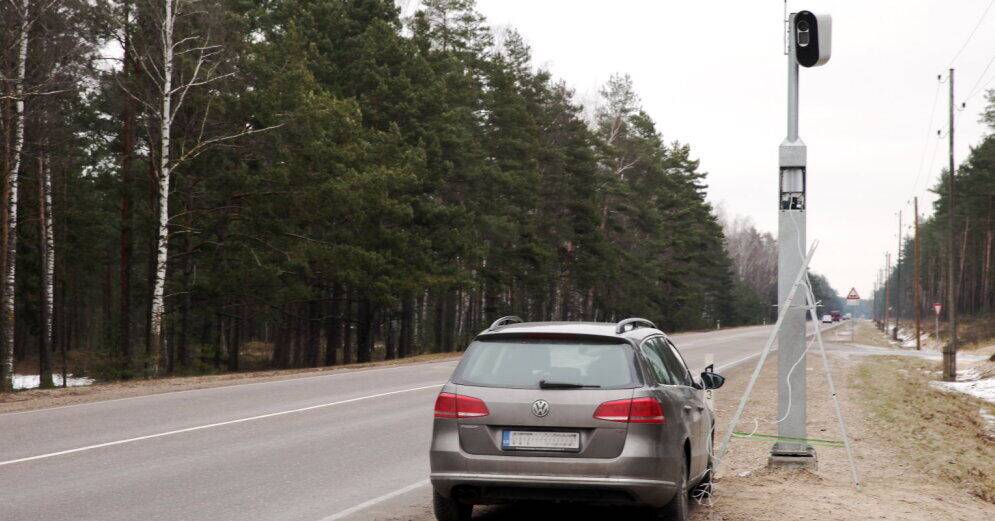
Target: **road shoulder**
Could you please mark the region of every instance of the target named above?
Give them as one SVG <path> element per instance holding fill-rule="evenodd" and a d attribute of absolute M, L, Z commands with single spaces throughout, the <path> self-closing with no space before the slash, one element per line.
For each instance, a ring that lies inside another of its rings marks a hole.
<path fill-rule="evenodd" d="M 819 468 L 815 471 L 772 470 L 765 467 L 770 444 L 744 439 L 734 439 L 719 478 L 712 506 L 696 508 L 695 521 L 732 521 L 760 519 L 917 519 L 933 521 L 940 519 L 983 519 L 989 517 L 995 506 L 983 498 L 992 498 L 978 491 L 991 486 L 991 467 L 981 460 L 971 464 L 948 455 L 950 447 L 929 430 L 933 422 L 942 434 L 954 429 L 966 439 L 978 436 L 970 421 L 946 424 L 947 420 L 969 411 L 978 416 L 977 405 L 954 395 L 945 396 L 922 381 L 910 381 L 903 385 L 883 375 L 899 374 L 897 365 L 923 366 L 936 363 L 916 357 L 887 358 L 864 356 L 851 347 L 829 344 L 830 363 L 854 446 L 863 488 L 856 492 L 850 481 L 850 467 L 843 449 L 818 447 Z M 813 438 L 841 440 L 819 354 L 810 352 L 807 371 L 809 436 Z M 766 365 L 738 429 L 775 435 L 776 362 Z M 726 427 L 753 368 L 748 364 L 729 372 L 729 386 L 721 390 L 716 403 L 720 431 Z M 903 414 L 891 417 L 884 412 L 901 404 Z M 976 442 L 974 449 L 984 450 L 984 442 Z M 908 421 L 918 414 L 922 421 Z M 990 458 L 992 450 L 990 442 L 986 447 Z"/>
<path fill-rule="evenodd" d="M 263 371 L 187 377 L 174 377 L 120 382 L 100 383 L 84 387 L 72 387 L 43 390 L 37 389 L 0 394 L 0 414 L 35 410 L 167 393 L 267 382 L 298 379 L 406 365 L 442 362 L 456 360 L 463 353 L 438 353 L 401 359 L 330 367 Z"/>

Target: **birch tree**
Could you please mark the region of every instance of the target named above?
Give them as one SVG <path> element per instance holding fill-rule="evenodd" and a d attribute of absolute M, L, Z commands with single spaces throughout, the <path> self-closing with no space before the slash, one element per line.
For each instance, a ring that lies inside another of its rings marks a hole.
<path fill-rule="evenodd" d="M 42 266 L 42 293 L 40 357 L 40 387 L 45 388 L 54 387 L 51 358 L 53 333 L 55 262 L 54 219 L 52 204 L 52 183 L 48 157 L 42 156 L 39 160 L 38 174 L 39 198 L 39 224 L 40 254 Z"/>
<path fill-rule="evenodd" d="M 13 162 L 7 177 L 7 187 L 8 195 L 6 203 L 7 219 L 5 253 L 6 258 L 5 267 L 2 309 L 3 315 L 3 350 L 0 383 L 0 391 L 12 391 L 13 387 L 16 269 L 18 189 L 19 175 L 22 161 L 21 157 L 24 145 L 25 109 L 25 92 L 24 87 L 28 49 L 28 40 L 31 22 L 29 12 L 30 0 L 22 0 L 21 4 L 19 37 L 13 95 L 15 99 Z"/>
<path fill-rule="evenodd" d="M 210 136 L 206 134 L 211 111 L 210 95 L 201 113 L 197 131 L 193 136 L 187 135 L 182 148 L 174 151 L 171 135 L 177 116 L 192 89 L 212 85 L 235 74 L 221 71 L 223 46 L 212 41 L 208 20 L 212 6 L 198 0 L 162 0 L 161 5 L 152 4 L 157 31 L 159 56 L 144 56 L 145 70 L 158 95 L 157 100 L 142 100 L 146 107 L 156 113 L 157 125 L 156 191 L 157 205 L 155 218 L 156 244 L 152 282 L 149 328 L 150 349 L 152 353 L 151 372 L 157 376 L 164 355 L 163 322 L 166 309 L 166 297 L 167 267 L 169 258 L 170 220 L 169 198 L 172 178 L 177 167 L 215 145 L 247 135 L 268 130 L 276 127 L 258 128 L 248 124 L 238 131 Z M 177 35 L 178 22 L 185 17 L 190 19 L 181 26 L 191 34 Z M 180 58 L 192 57 L 183 64 L 188 66 L 179 71 Z"/>

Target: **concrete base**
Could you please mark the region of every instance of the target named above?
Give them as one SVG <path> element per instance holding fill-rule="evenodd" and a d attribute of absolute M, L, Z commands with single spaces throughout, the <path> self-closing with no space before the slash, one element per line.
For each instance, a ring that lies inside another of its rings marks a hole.
<path fill-rule="evenodd" d="M 773 453 L 769 456 L 768 463 L 768 467 L 773 468 L 783 468 L 817 470 L 817 456 L 815 450 L 809 447 L 805 453 L 781 454 Z"/>

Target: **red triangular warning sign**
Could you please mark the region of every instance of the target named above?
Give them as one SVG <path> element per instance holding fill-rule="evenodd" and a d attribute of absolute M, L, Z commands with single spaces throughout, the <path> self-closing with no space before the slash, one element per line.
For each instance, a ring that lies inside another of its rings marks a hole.
<path fill-rule="evenodd" d="M 848 300 L 860 300 L 860 298 L 855 288 L 851 288 L 846 298 Z"/>

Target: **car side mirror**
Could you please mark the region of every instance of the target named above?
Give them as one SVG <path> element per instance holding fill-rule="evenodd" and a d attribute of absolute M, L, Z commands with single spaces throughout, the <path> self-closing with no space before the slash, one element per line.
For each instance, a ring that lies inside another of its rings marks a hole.
<path fill-rule="evenodd" d="M 721 388 L 724 384 L 726 378 L 721 375 L 707 370 L 701 373 L 700 377 L 705 390 L 712 389 L 716 389 Z"/>

